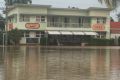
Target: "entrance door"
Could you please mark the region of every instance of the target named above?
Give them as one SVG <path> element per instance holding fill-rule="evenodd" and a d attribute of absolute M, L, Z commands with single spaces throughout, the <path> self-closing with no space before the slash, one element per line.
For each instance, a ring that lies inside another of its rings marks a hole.
<path fill-rule="evenodd" d="M 39 42 L 38 38 L 27 38 L 26 41 L 26 43 L 36 44 L 40 43 Z"/>

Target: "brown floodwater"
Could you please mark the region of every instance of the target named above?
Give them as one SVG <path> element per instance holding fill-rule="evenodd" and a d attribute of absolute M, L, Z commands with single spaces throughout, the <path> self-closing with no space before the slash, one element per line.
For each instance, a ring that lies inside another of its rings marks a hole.
<path fill-rule="evenodd" d="M 31 46 L 22 46 L 18 47 L 9 47 L 5 48 L 5 51 L 1 46 L 0 49 L 0 80 L 120 80 L 120 49 L 118 46 L 117 48 L 113 47 L 92 47 L 82 48 L 77 47 L 77 48 L 73 46 L 73 48 L 71 47 L 51 47 L 53 48 L 49 47 Z"/>

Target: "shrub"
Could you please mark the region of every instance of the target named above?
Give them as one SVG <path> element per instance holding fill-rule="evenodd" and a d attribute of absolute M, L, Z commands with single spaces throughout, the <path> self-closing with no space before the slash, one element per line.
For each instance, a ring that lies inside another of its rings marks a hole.
<path fill-rule="evenodd" d="M 101 46 L 110 46 L 114 45 L 114 39 L 100 39 L 95 38 L 91 39 L 88 43 L 90 44 L 88 45 Z"/>

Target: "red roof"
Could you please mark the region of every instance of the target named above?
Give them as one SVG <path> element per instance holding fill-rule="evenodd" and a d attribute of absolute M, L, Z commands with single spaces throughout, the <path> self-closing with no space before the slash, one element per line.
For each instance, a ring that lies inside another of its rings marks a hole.
<path fill-rule="evenodd" d="M 110 24 L 111 28 L 118 29 L 120 29 L 120 22 L 110 22 Z"/>
<path fill-rule="evenodd" d="M 120 33 L 120 22 L 110 22 L 111 32 L 112 33 Z"/>

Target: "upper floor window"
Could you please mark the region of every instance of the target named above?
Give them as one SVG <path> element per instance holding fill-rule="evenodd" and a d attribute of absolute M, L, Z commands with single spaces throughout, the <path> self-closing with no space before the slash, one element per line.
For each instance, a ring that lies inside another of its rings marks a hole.
<path fill-rule="evenodd" d="M 106 18 L 97 18 L 97 23 L 100 23 L 105 24 L 106 22 Z"/>
<path fill-rule="evenodd" d="M 45 16 L 41 16 L 41 22 L 45 22 Z"/>
<path fill-rule="evenodd" d="M 36 16 L 36 21 L 39 22 L 41 21 L 40 18 L 41 20 L 40 16 Z"/>
<path fill-rule="evenodd" d="M 12 16 L 14 17 L 9 17 L 8 20 L 8 22 L 12 23 L 16 23 L 17 21 L 17 16 Z"/>
<path fill-rule="evenodd" d="M 29 22 L 30 20 L 30 16 L 27 16 L 23 15 L 21 16 L 20 17 L 20 22 Z"/>
<path fill-rule="evenodd" d="M 9 17 L 8 22 L 12 23 L 10 22 L 13 22 L 12 18 L 10 18 Z"/>
<path fill-rule="evenodd" d="M 39 22 L 45 22 L 46 21 L 45 16 L 36 16 L 36 21 Z"/>
<path fill-rule="evenodd" d="M 67 17 L 64 18 L 64 23 L 69 23 L 69 20 L 71 20 Z"/>

